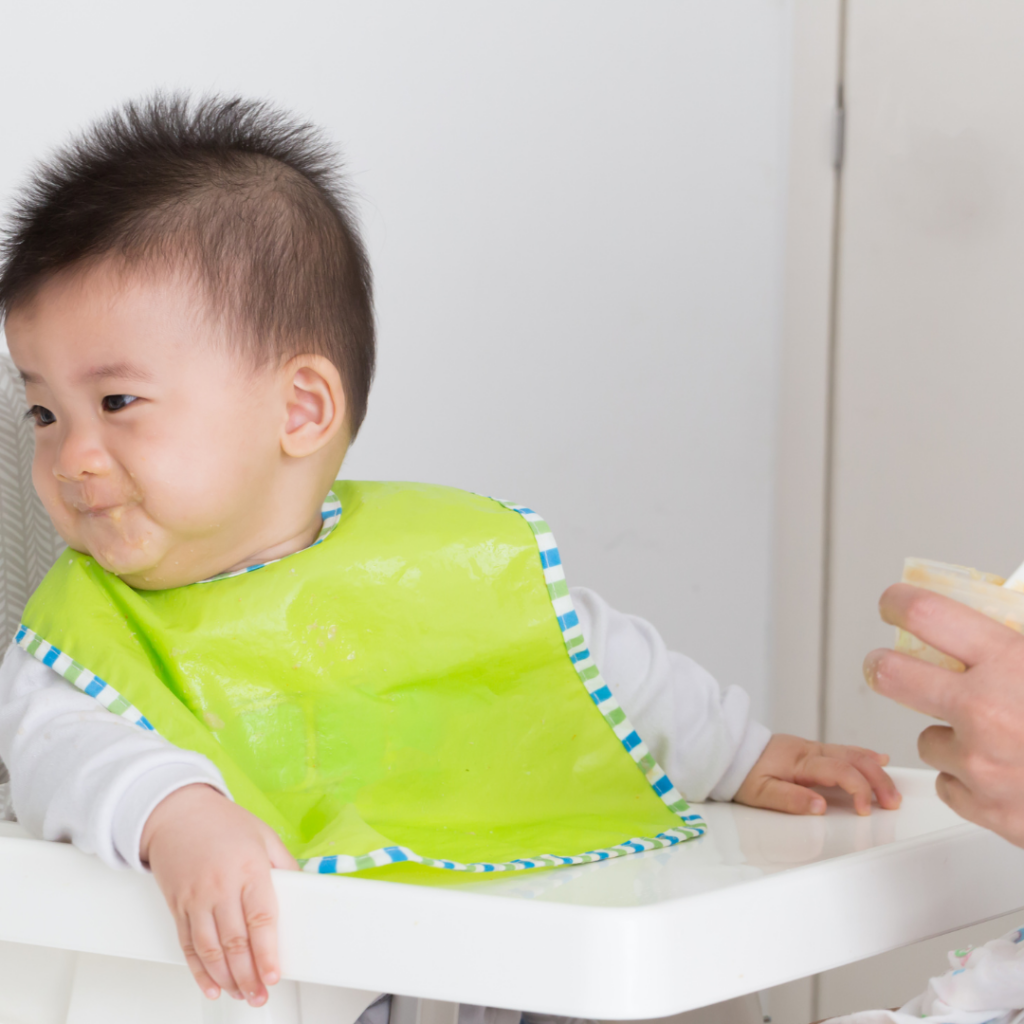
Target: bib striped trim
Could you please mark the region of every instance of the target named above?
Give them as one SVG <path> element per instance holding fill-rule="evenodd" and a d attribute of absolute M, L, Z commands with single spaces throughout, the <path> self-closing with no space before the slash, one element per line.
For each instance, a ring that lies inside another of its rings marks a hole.
<path fill-rule="evenodd" d="M 654 790 L 668 807 L 685 821 L 698 824 L 702 831 L 707 828 L 698 814 L 686 814 L 690 806 L 671 782 L 633 726 L 602 677 L 587 645 L 569 591 L 558 548 L 550 527 L 539 514 L 528 508 L 499 501 L 507 508 L 520 514 L 529 524 L 537 542 L 548 591 L 570 657 L 582 682 L 604 718 L 643 773 Z"/>
<path fill-rule="evenodd" d="M 519 859 L 507 862 L 477 862 L 468 864 L 424 857 L 405 847 L 397 846 L 382 848 L 361 856 L 338 855 L 313 858 L 299 862 L 303 872 L 324 874 L 345 874 L 403 862 L 417 863 L 425 866 L 467 873 L 506 873 L 541 868 L 580 865 L 627 856 L 631 854 L 670 847 L 704 834 L 706 827 L 699 816 L 694 815 L 696 822 L 665 831 L 652 838 L 635 838 L 613 847 L 591 851 L 571 857 L 546 854 L 530 859 Z"/>
<path fill-rule="evenodd" d="M 52 668 L 64 678 L 90 697 L 94 698 L 109 711 L 147 730 L 155 731 L 153 725 L 125 698 L 114 688 L 59 649 L 49 643 L 22 623 L 13 639 L 15 644 L 44 664 Z"/>
<path fill-rule="evenodd" d="M 506 508 L 520 515 L 529 525 L 537 544 L 546 585 L 568 654 L 581 681 L 603 717 L 646 778 L 657 796 L 680 818 L 680 825 L 651 837 L 635 837 L 615 846 L 567 857 L 549 854 L 506 862 L 480 862 L 465 864 L 425 857 L 403 846 L 385 847 L 360 856 L 332 855 L 299 861 L 302 871 L 321 874 L 344 874 L 404 862 L 468 873 L 502 873 L 568 865 L 580 865 L 676 845 L 704 834 L 708 829 L 702 818 L 691 809 L 656 760 L 605 683 L 587 645 L 568 588 L 558 548 L 550 527 L 539 514 L 524 506 L 495 499 Z M 153 725 L 113 687 L 21 623 L 13 642 L 103 705 L 108 710 L 145 729 L 155 731 Z M 322 508 L 323 527 L 313 546 L 323 541 L 339 523 L 342 512 L 341 503 L 331 491 Z M 268 562 L 200 581 L 206 583 L 251 572 L 274 562 Z"/>

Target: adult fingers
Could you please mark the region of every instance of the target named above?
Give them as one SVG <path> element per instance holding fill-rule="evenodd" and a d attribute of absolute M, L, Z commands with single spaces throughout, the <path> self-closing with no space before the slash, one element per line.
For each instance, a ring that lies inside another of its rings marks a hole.
<path fill-rule="evenodd" d="M 985 824 L 979 820 L 973 795 L 969 789 L 958 779 L 954 776 L 944 772 L 939 774 L 936 781 L 936 792 L 943 801 L 960 816 L 969 821 L 973 821 L 979 824 Z"/>
<path fill-rule="evenodd" d="M 964 679 L 962 674 L 889 649 L 879 649 L 868 653 L 863 665 L 864 676 L 869 686 L 877 692 L 905 706 L 943 720 L 949 720 L 963 695 Z"/>
<path fill-rule="evenodd" d="M 259 977 L 265 985 L 273 985 L 279 980 L 280 972 L 278 961 L 277 926 L 277 900 L 269 873 L 260 875 L 242 890 L 242 908 L 255 968 Z"/>
<path fill-rule="evenodd" d="M 918 749 L 921 759 L 930 766 L 948 774 L 958 774 L 960 749 L 955 732 L 951 727 L 935 725 L 923 730 L 918 739 Z"/>
<path fill-rule="evenodd" d="M 221 988 L 210 975 L 206 969 L 196 951 L 192 941 L 191 930 L 187 917 L 174 916 L 178 934 L 179 942 L 186 959 L 187 965 L 196 982 L 207 998 L 214 1000 L 220 995 Z"/>
<path fill-rule="evenodd" d="M 961 661 L 969 667 L 976 664 L 1017 636 L 1012 630 L 981 613 L 949 598 L 908 584 L 900 583 L 890 587 L 883 593 L 879 606 L 882 620 L 904 629 L 928 644 Z"/>
<path fill-rule="evenodd" d="M 253 1006 L 260 1006 L 266 1001 L 267 993 L 256 969 L 251 950 L 248 931 L 241 903 L 236 897 L 216 906 L 214 913 L 221 946 L 224 952 L 228 968 L 239 992 Z"/>
<path fill-rule="evenodd" d="M 189 915 L 188 922 L 191 946 L 202 966 L 216 984 L 234 999 L 242 998 L 234 979 L 227 964 L 214 916 L 210 911 L 198 911 Z"/>
<path fill-rule="evenodd" d="M 853 798 L 854 809 L 858 814 L 865 815 L 870 813 L 872 788 L 864 774 L 847 761 L 824 755 L 809 758 L 801 767 L 797 782 L 802 785 L 839 786 Z"/>
<path fill-rule="evenodd" d="M 795 815 L 824 814 L 826 810 L 826 801 L 821 795 L 806 787 L 775 778 L 767 778 L 756 794 L 756 801 L 752 805 Z"/>

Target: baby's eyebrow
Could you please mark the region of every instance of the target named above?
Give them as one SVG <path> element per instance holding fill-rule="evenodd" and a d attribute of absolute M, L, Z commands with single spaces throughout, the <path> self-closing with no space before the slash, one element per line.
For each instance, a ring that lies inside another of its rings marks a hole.
<path fill-rule="evenodd" d="M 82 382 L 109 379 L 113 378 L 141 382 L 151 382 L 155 379 L 152 374 L 138 366 L 127 362 L 122 362 L 98 366 L 86 371 L 81 378 Z"/>
<path fill-rule="evenodd" d="M 116 378 L 116 379 L 140 382 L 152 382 L 155 378 L 151 373 L 133 364 L 125 362 L 97 366 L 87 371 L 78 378 L 83 382 Z M 40 375 L 31 371 L 19 370 L 19 374 L 24 384 L 44 384 L 44 378 Z"/>

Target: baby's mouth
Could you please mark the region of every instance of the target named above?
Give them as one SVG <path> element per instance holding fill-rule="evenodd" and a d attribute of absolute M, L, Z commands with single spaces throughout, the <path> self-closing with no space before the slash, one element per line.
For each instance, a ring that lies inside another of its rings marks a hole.
<path fill-rule="evenodd" d="M 106 516 L 115 520 L 120 519 L 123 514 L 123 506 L 119 504 L 111 505 L 91 505 L 84 502 L 75 501 L 71 503 L 73 508 L 80 514 L 95 517 Z"/>
<path fill-rule="evenodd" d="M 96 519 L 105 518 L 118 524 L 125 514 L 135 503 L 122 501 L 106 504 L 100 502 L 92 503 L 84 499 L 71 500 L 69 504 L 81 515 Z"/>
<path fill-rule="evenodd" d="M 82 540 L 88 550 L 104 568 L 115 573 L 123 571 L 135 571 L 137 559 L 149 549 L 152 538 L 146 517 L 132 514 L 139 509 L 141 502 L 136 499 L 125 499 L 112 503 L 79 499 L 68 502 L 78 515 L 82 530 Z"/>

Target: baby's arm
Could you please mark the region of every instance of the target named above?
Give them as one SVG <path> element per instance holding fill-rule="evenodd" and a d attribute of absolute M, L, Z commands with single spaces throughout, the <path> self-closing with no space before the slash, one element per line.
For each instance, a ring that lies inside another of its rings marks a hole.
<path fill-rule="evenodd" d="M 151 868 L 172 910 L 189 966 L 204 992 L 215 997 L 219 986 L 238 999 L 243 991 L 256 1006 L 266 1000 L 263 982 L 276 981 L 276 904 L 270 884 L 270 867 L 296 867 L 272 829 L 232 802 L 216 766 L 201 755 L 175 747 L 161 737 L 111 713 L 13 644 L 0 667 L 0 757 L 9 768 L 14 809 L 21 823 L 45 840 L 69 841 L 114 867 Z M 250 936 L 261 967 L 257 973 L 250 955 Z M 213 920 L 220 930 L 209 930 Z"/>
<path fill-rule="evenodd" d="M 155 806 L 176 789 L 194 783 L 206 784 L 227 795 L 227 789 L 217 769 L 203 756 L 176 748 L 163 738 L 109 712 L 94 699 L 76 689 L 53 670 L 11 644 L 0 667 L 0 756 L 10 771 L 12 803 L 19 820 L 30 832 L 47 840 L 68 841 L 112 866 L 143 869 L 139 849 L 144 822 Z"/>
<path fill-rule="evenodd" d="M 750 717 L 748 694 L 735 685 L 723 691 L 709 672 L 684 655 L 669 650 L 656 629 L 645 620 L 616 611 L 594 592 L 584 588 L 570 589 L 584 636 L 606 683 L 677 788 L 692 801 L 731 800 L 771 740 L 770 730 Z"/>
<path fill-rule="evenodd" d="M 730 800 L 792 813 L 824 813 L 826 801 L 808 786 L 839 786 L 852 794 L 857 812 L 869 813 L 873 791 L 881 807 L 897 808 L 901 798 L 882 768 L 889 758 L 861 748 L 819 743 L 781 734 L 775 736 L 749 716 L 749 696 L 735 685 L 722 691 L 712 676 L 686 656 L 668 650 L 656 629 L 643 619 L 617 612 L 592 591 L 574 587 L 571 592 L 585 637 L 606 682 L 675 785 L 692 801 Z"/>

